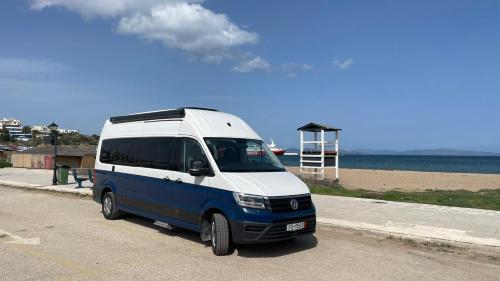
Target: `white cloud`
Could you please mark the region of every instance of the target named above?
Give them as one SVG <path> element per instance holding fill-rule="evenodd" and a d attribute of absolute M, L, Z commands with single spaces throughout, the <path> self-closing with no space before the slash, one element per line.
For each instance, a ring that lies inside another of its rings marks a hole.
<path fill-rule="evenodd" d="M 304 70 L 310 70 L 314 67 L 312 65 L 308 64 L 303 64 L 302 67 Z"/>
<path fill-rule="evenodd" d="M 296 63 L 284 63 L 282 64 L 281 65 L 281 70 L 287 72 L 293 72 L 301 70 L 310 70 L 314 67 L 310 64 L 305 64 L 307 63 L 302 64 Z"/>
<path fill-rule="evenodd" d="M 32 96 L 41 95 L 46 93 L 50 93 L 65 94 L 70 95 L 75 92 L 76 88 L 70 84 L 63 82 L 52 81 L 48 81 L 40 79 L 33 79 L 11 78 L 4 78 L 0 77 L 0 90 L 1 92 L 15 96 L 19 96 L 34 95 Z"/>
<path fill-rule="evenodd" d="M 62 63 L 54 61 L 24 58 L 0 57 L 0 94 L 16 98 L 23 98 L 38 102 L 44 98 L 61 97 L 76 97 L 81 93 L 80 86 L 71 82 L 67 82 L 66 78 L 73 74 L 76 70 L 72 66 Z"/>
<path fill-rule="evenodd" d="M 120 20 L 118 27 L 118 31 L 122 33 L 135 34 L 148 39 L 159 40 L 169 47 L 178 48 L 193 54 L 205 54 L 211 57 L 215 56 L 219 57 L 225 52 L 220 52 L 228 48 L 245 44 L 256 44 L 258 37 L 256 33 L 246 31 L 241 29 L 229 20 L 225 14 L 217 14 L 204 8 L 198 4 L 179 3 L 171 5 L 165 5 L 154 7 L 149 15 L 137 14 L 129 17 L 125 17 Z"/>
<path fill-rule="evenodd" d="M 50 7 L 59 6 L 78 13 L 87 18 L 97 16 L 118 18 L 117 32 L 124 34 L 132 34 L 146 39 L 160 41 L 167 47 L 180 49 L 195 57 L 200 58 L 208 62 L 218 62 L 231 57 L 231 49 L 246 44 L 256 44 L 259 36 L 254 32 L 247 31 L 234 23 L 224 14 L 214 12 L 205 8 L 199 4 L 203 0 L 79 0 L 31 0 L 32 8 L 38 10 Z"/>
<path fill-rule="evenodd" d="M 26 59 L 20 58 L 16 58 L 0 57 L 0 76 L 11 76 L 43 74 L 48 74 L 66 72 L 72 69 L 70 66 L 57 62 L 42 60 Z"/>
<path fill-rule="evenodd" d="M 139 12 L 146 13 L 154 6 L 166 4 L 172 4 L 180 2 L 188 2 L 184 0 L 31 0 L 31 8 L 37 10 L 51 7 L 60 6 L 77 13 L 87 18 L 96 16 L 109 17 L 114 17 Z M 201 2 L 204 0 L 190 0 L 189 3 Z"/>
<path fill-rule="evenodd" d="M 293 78 L 297 76 L 300 71 L 308 71 L 312 69 L 314 65 L 303 63 L 304 64 L 294 63 L 284 63 L 280 65 L 279 70 L 286 73 L 288 77 Z"/>
<path fill-rule="evenodd" d="M 246 61 L 243 62 L 233 68 L 234 71 L 239 72 L 249 72 L 259 70 L 269 70 L 271 67 L 270 63 L 269 63 L 264 59 L 259 56 L 258 56 L 253 59 Z"/>
<path fill-rule="evenodd" d="M 348 68 L 353 65 L 353 59 L 351 58 L 347 58 L 349 59 L 342 60 L 334 59 L 333 62 L 333 68 L 337 69 L 344 70 Z"/>

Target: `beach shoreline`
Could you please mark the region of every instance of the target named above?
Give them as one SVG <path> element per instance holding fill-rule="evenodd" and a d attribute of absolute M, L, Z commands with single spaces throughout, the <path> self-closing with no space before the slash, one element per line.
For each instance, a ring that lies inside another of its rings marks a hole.
<path fill-rule="evenodd" d="M 340 176 L 340 184 L 345 187 L 351 189 L 363 189 L 373 191 L 388 191 L 392 190 L 405 191 L 447 190 L 457 190 L 478 191 L 482 189 L 500 189 L 500 174 L 461 173 L 441 172 L 422 172 L 412 171 L 390 170 L 360 169 L 351 169 L 341 168 L 339 172 Z M 297 175 L 301 175 L 299 167 L 286 166 L 287 170 Z M 334 169 L 326 169 L 327 179 L 334 179 Z"/>

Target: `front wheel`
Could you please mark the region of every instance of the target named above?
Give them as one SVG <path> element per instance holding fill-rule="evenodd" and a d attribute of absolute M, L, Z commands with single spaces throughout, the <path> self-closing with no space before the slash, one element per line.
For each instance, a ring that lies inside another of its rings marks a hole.
<path fill-rule="evenodd" d="M 120 216 L 121 212 L 117 209 L 114 195 L 112 192 L 108 192 L 103 196 L 102 203 L 102 211 L 103 215 L 106 219 L 111 220 L 118 218 Z"/>
<path fill-rule="evenodd" d="M 217 213 L 212 216 L 211 227 L 211 244 L 213 253 L 218 256 L 226 255 L 231 253 L 232 249 L 232 243 L 230 235 L 230 230 L 228 220 L 221 214 Z"/>

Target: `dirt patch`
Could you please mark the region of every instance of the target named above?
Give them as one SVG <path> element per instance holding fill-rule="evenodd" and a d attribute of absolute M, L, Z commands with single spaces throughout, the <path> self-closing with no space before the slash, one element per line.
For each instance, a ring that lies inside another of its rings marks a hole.
<path fill-rule="evenodd" d="M 379 191 L 397 190 L 404 191 L 446 190 L 459 190 L 478 191 L 482 189 L 500 189 L 500 175 L 494 174 L 447 173 L 433 172 L 398 171 L 390 170 L 349 169 L 341 169 L 339 173 L 340 175 L 340 184 L 346 188 Z M 287 170 L 297 175 L 300 175 L 300 168 L 296 167 L 287 167 Z M 328 179 L 333 179 L 333 170 L 327 170 L 327 181 L 333 181 Z"/>
<path fill-rule="evenodd" d="M 484 263 L 500 265 L 500 249 L 496 248 L 479 247 L 438 242 L 401 238 L 367 231 L 350 229 L 326 225 L 318 225 L 318 230 L 324 235 L 345 239 L 354 240 L 358 243 L 363 243 L 367 245 L 371 245 L 376 244 L 388 247 L 396 247 L 405 248 L 409 254 L 424 257 L 433 257 L 433 254 L 441 254 L 454 256 L 464 258 L 468 260 Z"/>

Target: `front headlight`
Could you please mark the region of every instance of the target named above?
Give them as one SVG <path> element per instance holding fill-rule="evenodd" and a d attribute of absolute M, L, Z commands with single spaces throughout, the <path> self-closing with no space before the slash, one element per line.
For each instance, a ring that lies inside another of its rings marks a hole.
<path fill-rule="evenodd" d="M 238 193 L 234 192 L 233 194 L 236 201 L 241 207 L 252 208 L 260 209 L 264 209 L 268 208 L 269 204 L 267 198 L 263 196 L 255 195 L 251 195 L 242 193 Z"/>

